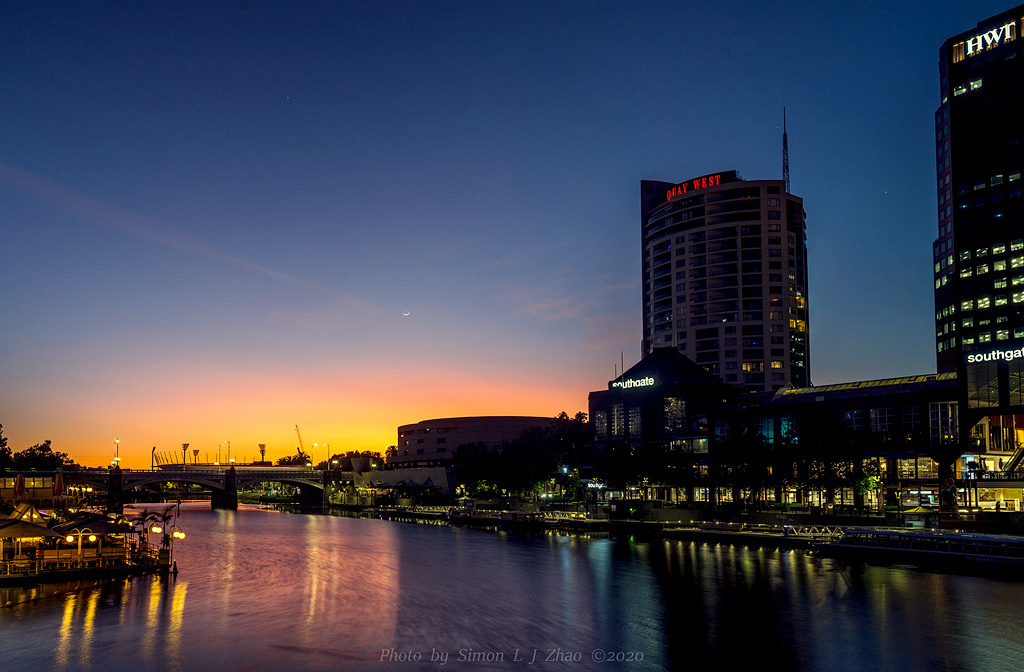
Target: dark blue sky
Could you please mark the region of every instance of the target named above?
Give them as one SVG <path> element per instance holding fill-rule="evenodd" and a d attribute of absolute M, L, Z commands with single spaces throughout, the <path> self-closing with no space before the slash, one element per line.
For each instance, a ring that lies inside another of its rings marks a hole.
<path fill-rule="evenodd" d="M 229 440 L 292 451 L 294 425 L 344 448 L 381 448 L 393 442 L 396 425 L 438 416 L 509 413 L 541 416 L 586 409 L 588 391 L 603 388 L 622 358 L 628 367 L 640 357 L 639 180 L 675 180 L 732 168 L 751 180 L 781 177 L 781 111 L 787 107 L 792 185 L 808 212 L 812 379 L 815 384 L 934 372 L 931 246 L 936 231 L 933 114 L 938 102 L 937 59 L 941 42 L 1011 5 L 986 2 L 820 3 L 432 2 L 7 3 L 0 27 L 0 189 L 3 261 L 0 421 L 18 448 L 46 438 L 102 460 L 117 435 L 123 448 L 189 441 L 206 446 Z"/>

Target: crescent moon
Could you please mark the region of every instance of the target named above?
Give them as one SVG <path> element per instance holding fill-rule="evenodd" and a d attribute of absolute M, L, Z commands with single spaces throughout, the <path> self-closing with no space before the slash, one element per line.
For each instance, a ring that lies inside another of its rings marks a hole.
<path fill-rule="evenodd" d="M 408 316 L 412 313 L 408 312 L 403 312 L 403 316 Z"/>

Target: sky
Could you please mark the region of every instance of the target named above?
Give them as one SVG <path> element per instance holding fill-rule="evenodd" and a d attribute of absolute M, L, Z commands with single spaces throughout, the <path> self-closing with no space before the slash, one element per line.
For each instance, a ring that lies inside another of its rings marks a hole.
<path fill-rule="evenodd" d="M 183 442 L 205 459 L 256 459 L 262 442 L 270 460 L 294 454 L 300 438 L 316 460 L 350 450 L 381 450 L 397 442 L 397 426 L 442 416 L 554 415 L 587 410 L 587 396 L 641 358 L 640 180 L 669 181 L 734 169 L 747 179 L 781 179 L 783 107 L 786 111 L 792 188 L 807 210 L 811 379 L 815 385 L 935 372 L 931 243 L 937 233 L 933 117 L 938 101 L 937 51 L 944 40 L 1013 5 L 1003 2 L 413 2 L 16 2 L 6 3 L 0 31 L 0 422 L 14 452 L 45 440 L 87 467 L 108 464 L 117 450 L 123 466 L 148 469 L 152 453 L 180 456 Z"/>

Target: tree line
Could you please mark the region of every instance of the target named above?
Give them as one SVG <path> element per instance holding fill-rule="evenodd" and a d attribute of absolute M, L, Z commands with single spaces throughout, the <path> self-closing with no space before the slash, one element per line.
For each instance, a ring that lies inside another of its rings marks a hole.
<path fill-rule="evenodd" d="M 531 493 L 552 480 L 562 466 L 576 475 L 581 462 L 587 457 L 590 443 L 587 414 L 579 411 L 573 418 L 563 411 L 546 427 L 536 427 L 525 430 L 513 439 L 503 442 L 499 450 L 493 450 L 482 442 L 460 444 L 452 454 L 452 469 L 470 495 L 483 497 Z M 578 488 L 578 477 L 572 476 L 566 479 L 570 488 Z"/>
<path fill-rule="evenodd" d="M 50 439 L 18 452 L 13 452 L 9 445 L 7 437 L 3 436 L 3 426 L 0 424 L 0 472 L 10 469 L 15 471 L 30 470 L 34 469 L 44 471 L 76 466 L 74 462 L 67 453 L 53 450 Z"/>

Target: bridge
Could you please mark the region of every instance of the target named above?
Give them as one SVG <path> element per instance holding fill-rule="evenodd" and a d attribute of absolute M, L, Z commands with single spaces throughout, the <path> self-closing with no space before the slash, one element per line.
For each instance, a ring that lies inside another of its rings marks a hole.
<path fill-rule="evenodd" d="M 213 508 L 237 508 L 239 488 L 257 482 L 278 482 L 297 486 L 302 501 L 309 504 L 322 503 L 329 491 L 330 484 L 338 480 L 344 480 L 340 471 L 318 471 L 306 468 L 197 465 L 193 467 L 180 466 L 153 470 L 107 469 L 78 469 L 60 472 L 65 487 L 91 487 L 94 491 L 107 493 L 108 503 L 116 508 L 123 500 L 126 492 L 157 484 L 178 483 L 200 486 L 211 491 L 211 504 Z M 23 472 L 27 486 L 25 499 L 40 500 L 38 490 L 50 496 L 58 472 L 50 471 Z M 7 499 L 17 498 L 11 488 L 4 488 L 0 495 Z"/>

